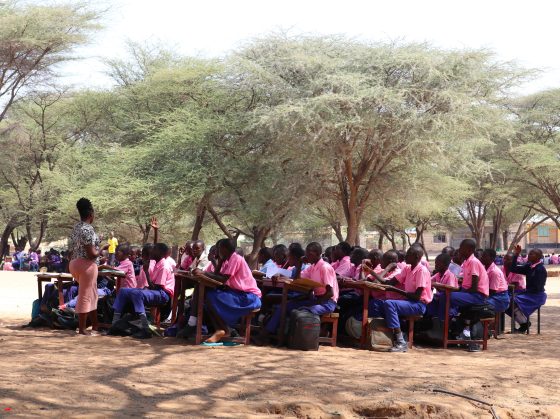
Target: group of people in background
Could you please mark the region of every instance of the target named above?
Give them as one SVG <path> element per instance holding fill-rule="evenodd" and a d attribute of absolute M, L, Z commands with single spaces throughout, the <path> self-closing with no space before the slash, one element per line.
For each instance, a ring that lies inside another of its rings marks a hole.
<path fill-rule="evenodd" d="M 209 346 L 228 345 L 228 337 L 235 335 L 235 326 L 243 316 L 257 310 L 261 332 L 255 343 L 265 344 L 277 334 L 280 323 L 281 288 L 261 288 L 258 281 L 265 277 L 287 281 L 305 277 L 321 285 L 310 293 L 289 292 L 287 315 L 296 310 L 305 310 L 318 316 L 338 311 L 342 322 L 361 315 L 363 298 L 359 290 L 351 286 L 353 281 L 370 281 L 394 286 L 388 291 L 371 290 L 368 317 L 382 317 L 393 333 L 393 352 L 403 352 L 408 349 L 401 328 L 401 317 L 413 315 L 441 321 L 445 315 L 445 294 L 433 291 L 432 283 L 448 284 L 459 289 L 450 294 L 450 316 L 456 316 L 470 307 L 488 304 L 497 312 L 506 312 L 514 317 L 523 333 L 529 326 L 529 315 L 546 302 L 545 284 L 547 276 L 542 251 L 532 249 L 524 262 L 520 257 L 521 247 L 505 255 L 501 268 L 496 265 L 497 253 L 492 249 L 478 250 L 473 240 L 465 239 L 457 250 L 447 246 L 436 258 L 433 270 L 425 257 L 424 249 L 417 243 L 406 251 L 366 249 L 343 242 L 324 251 L 319 243 L 313 241 L 304 248 L 299 242 L 260 249 L 258 256 L 259 270 L 251 270 L 244 256 L 230 239 L 223 239 L 207 250 L 203 241 L 186 242 L 178 264 L 171 256 L 170 248 L 157 240 L 159 224 L 153 218 L 154 242 L 139 248 L 113 241 L 102 247 L 92 226 L 94 211 L 90 201 L 82 197 L 77 204 L 81 220 L 74 228 L 69 241 L 70 271 L 79 286 L 75 310 L 79 318 L 78 334 L 96 334 L 98 329 L 99 269 L 115 268 L 125 274 L 112 306 L 113 312 L 109 335 L 118 333 L 119 323 L 128 315 L 134 316 L 138 327 L 133 336 L 140 339 L 151 337 L 148 308 L 156 306 L 169 309 L 175 293 L 175 274 L 178 269 L 222 283 L 220 287 L 207 291 L 204 302 L 205 314 L 203 319 L 197 318 L 198 298 L 195 291 L 178 323 L 172 326 L 178 337 L 191 337 L 200 321 L 204 330 L 213 332 L 203 345 Z M 466 322 L 460 338 L 469 340 L 470 325 Z M 515 293 L 511 296 L 508 285 L 514 285 Z M 510 310 L 512 298 L 515 302 L 515 311 Z M 92 325 L 92 332 L 86 331 L 88 323 Z"/>
<path fill-rule="evenodd" d="M 23 271 L 36 272 L 43 268 L 50 272 L 56 272 L 60 273 L 68 271 L 68 251 L 59 251 L 52 248 L 43 254 L 40 249 L 35 250 L 31 249 L 27 254 L 23 248 L 17 248 L 11 257 L 9 256 L 5 257 L 0 266 L 1 270 L 8 271 Z"/>

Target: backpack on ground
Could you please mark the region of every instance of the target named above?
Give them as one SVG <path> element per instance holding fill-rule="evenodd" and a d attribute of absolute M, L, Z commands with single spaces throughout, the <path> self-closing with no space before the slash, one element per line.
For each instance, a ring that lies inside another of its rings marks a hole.
<path fill-rule="evenodd" d="M 288 340 L 288 347 L 292 349 L 305 350 L 303 351 L 313 350 L 317 351 L 319 346 L 320 324 L 320 317 L 304 309 L 294 310 L 290 313 Z"/>
<path fill-rule="evenodd" d="M 381 318 L 373 318 L 369 324 L 368 332 L 369 336 L 367 341 L 368 349 L 375 351 L 385 352 L 389 350 L 393 345 L 393 331 L 386 326 L 385 319 Z"/>

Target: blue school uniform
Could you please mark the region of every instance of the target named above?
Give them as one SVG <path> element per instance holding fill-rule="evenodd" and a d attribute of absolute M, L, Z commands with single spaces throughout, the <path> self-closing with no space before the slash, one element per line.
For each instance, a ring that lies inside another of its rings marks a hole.
<path fill-rule="evenodd" d="M 521 292 L 516 292 L 514 296 L 515 304 L 527 318 L 540 307 L 546 303 L 547 295 L 545 291 L 545 287 L 547 278 L 547 271 L 542 262 L 532 267 L 529 262 L 522 265 L 517 265 L 517 256 L 514 256 L 510 269 L 511 272 L 527 276 L 526 277 L 526 290 Z"/>
<path fill-rule="evenodd" d="M 212 308 L 216 313 L 229 327 L 233 327 L 238 323 L 240 318 L 261 307 L 261 299 L 254 293 L 227 288 L 228 289 L 216 289 L 208 290 L 206 297 Z"/>
<path fill-rule="evenodd" d="M 501 313 L 505 311 L 509 307 L 510 301 L 510 297 L 508 291 L 505 291 L 496 293 L 492 295 L 486 300 L 487 304 L 491 305 L 496 313 Z"/>

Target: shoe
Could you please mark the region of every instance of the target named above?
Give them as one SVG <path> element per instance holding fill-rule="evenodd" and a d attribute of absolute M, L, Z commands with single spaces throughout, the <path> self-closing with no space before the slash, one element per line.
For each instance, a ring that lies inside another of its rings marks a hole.
<path fill-rule="evenodd" d="M 389 349 L 389 352 L 407 352 L 408 348 L 408 344 L 405 342 L 401 342 L 403 343 L 395 343 L 393 347 Z"/>
<path fill-rule="evenodd" d="M 461 333 L 458 337 L 457 335 L 457 340 L 471 340 L 471 337 L 470 336 L 466 336 L 463 331 L 462 333 L 461 331 Z"/>
<path fill-rule="evenodd" d="M 480 352 L 481 350 L 480 345 L 475 343 L 472 343 L 468 345 L 468 352 Z"/>
<path fill-rule="evenodd" d="M 140 330 L 132 335 L 133 338 L 138 339 L 148 339 L 152 338 L 152 334 L 149 330 L 143 329 Z"/>
<path fill-rule="evenodd" d="M 520 327 L 517 329 L 516 330 L 517 333 L 526 333 L 529 329 L 531 325 L 531 322 L 526 323 L 520 324 Z"/>
<path fill-rule="evenodd" d="M 187 325 L 182 329 L 177 332 L 176 337 L 179 338 L 187 339 L 195 335 L 196 333 L 196 326 L 191 326 Z"/>

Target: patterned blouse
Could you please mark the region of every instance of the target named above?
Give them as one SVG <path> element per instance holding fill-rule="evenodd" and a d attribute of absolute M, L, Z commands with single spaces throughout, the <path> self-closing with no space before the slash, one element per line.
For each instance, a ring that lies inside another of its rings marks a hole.
<path fill-rule="evenodd" d="M 93 245 L 97 248 L 99 247 L 100 241 L 93 228 L 90 224 L 80 221 L 74 227 L 70 236 L 68 246 L 69 249 L 72 253 L 72 259 L 79 259 L 77 258 L 89 259 L 85 247 L 88 245 Z"/>

